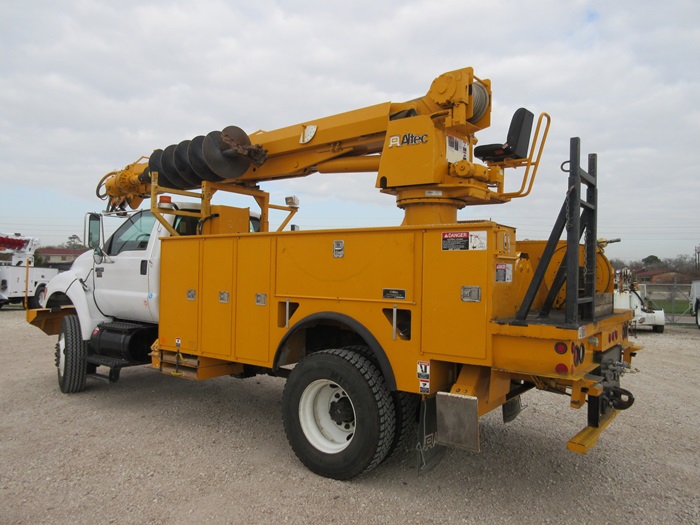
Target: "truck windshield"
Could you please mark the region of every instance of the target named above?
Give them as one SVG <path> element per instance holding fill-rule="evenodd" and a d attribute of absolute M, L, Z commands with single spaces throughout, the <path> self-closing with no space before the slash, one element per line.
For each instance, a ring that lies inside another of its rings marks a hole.
<path fill-rule="evenodd" d="M 146 250 L 152 229 L 156 220 L 150 211 L 143 211 L 130 216 L 115 232 L 105 245 L 105 251 L 108 255 L 113 256 L 125 251 L 137 251 Z"/>

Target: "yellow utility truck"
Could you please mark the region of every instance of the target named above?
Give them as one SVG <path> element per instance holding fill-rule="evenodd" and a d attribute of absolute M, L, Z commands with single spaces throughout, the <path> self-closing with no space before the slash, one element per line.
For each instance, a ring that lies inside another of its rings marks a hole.
<path fill-rule="evenodd" d="M 550 116 L 517 109 L 504 143 L 477 145 L 476 133 L 490 125 L 492 85 L 466 68 L 439 75 L 423 97 L 400 103 L 387 102 L 270 131 L 248 134 L 234 125 L 166 147 L 102 178 L 96 193 L 108 202 L 106 212 L 86 216 L 87 240 L 93 249 L 47 286 L 40 308 L 28 311 L 28 321 L 57 337 L 56 360 L 60 389 L 66 393 L 82 392 L 89 376 L 115 382 L 124 366 L 145 365 L 176 378 L 203 380 L 225 375 L 240 378 L 263 374 L 285 377 L 282 420 L 292 449 L 303 464 L 320 475 L 347 480 L 374 468 L 396 451 L 416 449 L 421 467 L 435 463 L 446 446 L 479 450 L 479 417 L 501 406 L 505 422 L 519 415 L 521 395 L 532 388 L 569 396 L 572 409 L 586 408 L 584 429 L 567 443 L 573 452 L 588 452 L 617 413 L 633 404 L 633 395 L 619 385 L 637 349 L 627 337 L 631 311 L 613 309 L 614 272 L 597 244 L 597 166 L 595 154 L 581 167 L 579 138 L 571 139 L 564 199 L 548 241 L 517 241 L 515 228 L 487 220 L 459 221 L 456 212 L 465 206 L 505 203 L 530 194 L 549 129 Z M 405 218 L 398 226 L 304 231 L 287 226 L 300 205 L 294 196 L 274 205 L 259 184 L 280 179 L 346 172 L 375 172 L 378 191 L 394 197 Z M 251 197 L 254 209 L 213 204 L 223 191 Z M 103 242 L 102 217 L 109 214 L 123 217 L 123 224 Z M 276 231 L 270 231 L 269 211 L 280 210 L 287 217 Z M 149 209 L 135 211 L 145 198 L 151 200 Z"/>

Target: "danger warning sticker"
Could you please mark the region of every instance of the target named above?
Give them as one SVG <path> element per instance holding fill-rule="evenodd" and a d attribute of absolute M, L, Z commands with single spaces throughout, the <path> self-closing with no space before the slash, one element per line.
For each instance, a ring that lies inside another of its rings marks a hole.
<path fill-rule="evenodd" d="M 513 278 L 513 265 L 504 263 L 496 263 L 496 282 L 512 282 Z"/>
<path fill-rule="evenodd" d="M 487 232 L 483 231 L 478 231 L 476 232 L 443 232 L 441 237 L 442 239 L 442 251 L 457 251 L 480 250 L 487 250 Z"/>
<path fill-rule="evenodd" d="M 430 361 L 418 361 L 417 366 L 417 377 L 422 380 L 430 380 Z"/>
<path fill-rule="evenodd" d="M 469 232 L 442 232 L 442 251 L 460 251 L 469 249 Z"/>
<path fill-rule="evenodd" d="M 469 146 L 467 142 L 459 138 L 448 135 L 446 143 L 446 158 L 449 163 L 456 163 L 462 160 L 468 160 L 469 150 Z"/>

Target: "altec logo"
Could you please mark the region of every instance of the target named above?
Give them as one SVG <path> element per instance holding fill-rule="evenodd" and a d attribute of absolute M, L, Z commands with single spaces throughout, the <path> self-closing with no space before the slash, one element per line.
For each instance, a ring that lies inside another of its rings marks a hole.
<path fill-rule="evenodd" d="M 406 133 L 408 134 L 389 136 L 389 148 L 414 145 L 428 143 L 428 134 L 416 135 L 412 133 Z"/>

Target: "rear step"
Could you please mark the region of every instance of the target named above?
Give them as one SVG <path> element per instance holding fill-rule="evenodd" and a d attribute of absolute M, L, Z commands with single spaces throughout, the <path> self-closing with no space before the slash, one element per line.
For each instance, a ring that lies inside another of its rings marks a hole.
<path fill-rule="evenodd" d="M 609 417 L 605 421 L 601 423 L 599 427 L 587 426 L 582 430 L 567 443 L 567 448 L 571 451 L 582 454 L 586 453 L 595 446 L 601 434 L 617 415 L 618 411 L 616 410 L 612 410 Z"/>
<path fill-rule="evenodd" d="M 152 366 L 159 369 L 162 373 L 192 380 L 203 380 L 226 375 L 239 374 L 243 373 L 244 369 L 244 365 L 218 359 L 171 351 L 158 349 L 151 352 L 152 362 Z"/>

